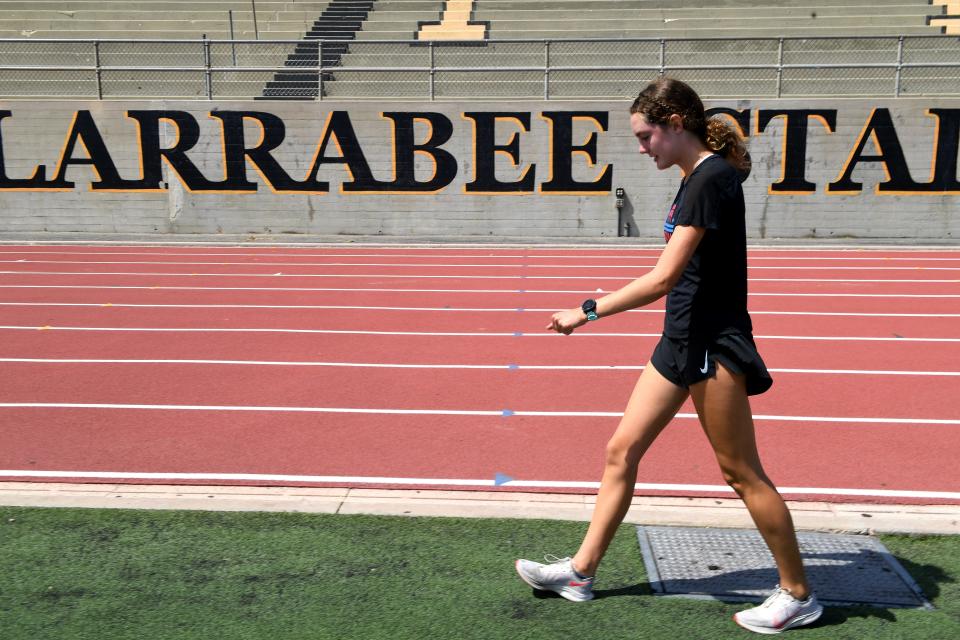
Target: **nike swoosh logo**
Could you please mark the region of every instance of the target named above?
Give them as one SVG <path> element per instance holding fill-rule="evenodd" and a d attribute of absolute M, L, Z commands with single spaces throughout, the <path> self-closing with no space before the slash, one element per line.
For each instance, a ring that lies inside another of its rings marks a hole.
<path fill-rule="evenodd" d="M 704 365 L 700 370 L 700 372 L 704 374 L 707 373 L 709 364 L 708 363 L 708 352 L 709 351 L 705 352 Z"/>

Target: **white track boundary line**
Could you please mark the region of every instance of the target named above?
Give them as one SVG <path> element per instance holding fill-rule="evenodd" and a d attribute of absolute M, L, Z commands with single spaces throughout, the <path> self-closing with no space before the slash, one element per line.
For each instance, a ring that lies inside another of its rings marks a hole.
<path fill-rule="evenodd" d="M 551 313 L 557 310 L 553 308 L 513 307 L 501 308 L 479 307 L 418 307 L 396 306 L 334 305 L 268 305 L 246 304 L 152 304 L 130 303 L 84 303 L 62 302 L 0 302 L 0 306 L 23 307 L 72 307 L 95 308 L 111 307 L 122 308 L 219 309 L 269 309 L 312 310 L 344 310 L 432 312 L 493 312 L 497 313 L 518 312 Z M 929 318 L 951 318 L 960 317 L 960 313 L 882 313 L 838 312 L 751 310 L 750 315 L 816 316 L 835 317 L 906 317 Z M 665 309 L 631 309 L 625 313 L 663 314 Z"/>
<path fill-rule="evenodd" d="M 349 249 L 408 250 L 443 251 L 453 249 L 480 251 L 495 249 L 535 252 L 563 250 L 586 252 L 634 251 L 638 249 L 662 250 L 663 242 L 653 238 L 623 246 L 614 246 L 603 243 L 592 243 L 588 241 L 566 242 L 529 243 L 520 238 L 514 241 L 484 242 L 459 242 L 441 243 L 425 241 L 395 242 L 369 241 L 356 242 L 351 237 Z M 155 239 L 147 240 L 45 240 L 32 238 L 28 239 L 0 239 L 0 244 L 23 247 L 44 246 L 89 246 L 150 247 L 158 249 L 192 247 L 215 247 L 223 249 L 252 249 L 251 242 L 244 240 L 224 240 L 206 241 L 186 239 L 168 240 Z M 806 244 L 786 244 L 773 246 L 768 244 L 754 244 L 751 239 L 748 243 L 749 250 L 774 253 L 792 252 L 825 254 L 829 253 L 878 252 L 907 253 L 958 253 L 957 245 L 927 242 L 907 246 L 902 244 L 833 244 L 828 248 Z M 276 242 L 257 241 L 256 248 L 318 249 L 344 249 L 345 240 L 327 241 Z"/>
<path fill-rule="evenodd" d="M 583 280 L 598 281 L 603 280 L 628 281 L 636 278 L 638 274 L 619 276 L 562 276 L 516 275 L 501 276 L 493 275 L 473 275 L 405 274 L 324 274 L 254 273 L 186 273 L 164 272 L 60 272 L 38 271 L 0 271 L 0 275 L 19 275 L 92 276 L 219 278 L 351 278 L 398 279 L 489 280 Z M 823 278 L 748 278 L 748 282 L 799 282 L 872 283 L 914 283 L 950 284 L 960 283 L 960 279 L 845 279 Z"/>
<path fill-rule="evenodd" d="M 23 264 L 94 265 L 216 266 L 274 267 L 279 266 L 312 267 L 354 267 L 457 268 L 578 269 L 652 269 L 656 264 L 625 264 L 621 265 L 599 264 L 538 264 L 516 263 L 503 264 L 445 263 L 422 263 L 330 262 L 220 262 L 202 261 L 194 262 L 172 261 L 79 261 L 57 260 L 0 260 L 0 263 Z M 812 270 L 835 271 L 849 270 L 866 271 L 960 271 L 960 267 L 880 266 L 763 266 L 751 265 L 749 269 L 780 270 Z"/>
<path fill-rule="evenodd" d="M 660 333 L 583 332 L 565 336 L 556 333 L 492 332 L 434 332 L 345 330 L 268 328 L 234 328 L 158 327 L 101 327 L 0 325 L 0 330 L 121 332 L 224 333 L 272 333 L 287 334 L 350 335 L 460 337 L 530 337 L 574 339 L 582 338 L 661 337 Z M 827 336 L 756 335 L 755 339 L 786 340 L 829 341 L 905 342 L 960 343 L 960 338 L 900 337 Z"/>
<path fill-rule="evenodd" d="M 359 287 L 234 287 L 103 285 L 22 285 L 0 284 L 0 289 L 74 289 L 97 290 L 151 290 L 174 291 L 258 291 L 281 292 L 357 292 L 400 293 L 491 294 L 589 294 L 603 291 L 586 289 L 570 290 L 505 289 L 430 289 L 406 288 Z M 949 299 L 960 298 L 960 294 L 869 294 L 847 293 L 779 293 L 749 292 L 750 297 L 805 297 L 880 298 L 915 299 L 938 298 Z"/>
<path fill-rule="evenodd" d="M 261 278 L 351 278 L 402 279 L 493 280 L 631 280 L 637 276 L 633 274 L 621 276 L 550 276 L 528 275 L 477 275 L 399 274 L 318 274 L 266 273 L 203 273 L 151 272 L 60 272 L 38 271 L 0 271 L 0 275 L 46 275 L 69 276 L 113 276 L 136 277 L 182 277 L 191 278 L 202 277 Z M 927 283 L 946 284 L 960 283 L 960 279 L 843 279 L 821 278 L 748 278 L 748 282 L 803 282 L 870 283 Z"/>
<path fill-rule="evenodd" d="M 439 486 L 576 489 L 599 489 L 600 482 L 545 480 L 512 480 L 482 479 L 354 476 L 229 473 L 169 473 L 114 471 L 84 471 L 0 470 L 0 477 L 13 479 L 24 478 L 115 480 L 193 481 L 198 482 L 269 482 L 348 485 L 365 484 L 408 486 Z M 801 487 L 778 487 L 779 493 L 795 495 L 834 495 L 872 497 L 960 500 L 960 492 L 876 489 Z M 715 485 L 651 483 L 635 483 L 635 489 L 639 491 L 702 492 L 729 494 L 734 492 L 728 485 Z"/>
<path fill-rule="evenodd" d="M 291 253 L 263 252 L 187 252 L 107 251 L 12 251 L 0 249 L 0 255 L 124 256 L 179 257 L 255 257 L 284 258 L 288 257 L 311 258 L 429 258 L 438 257 L 425 254 L 373 253 L 309 253 L 305 252 Z M 762 260 L 833 261 L 881 261 L 918 262 L 960 262 L 960 249 L 953 251 L 936 251 L 956 254 L 956 257 L 911 257 L 879 255 L 847 256 L 772 256 L 762 255 L 763 250 L 752 246 L 748 258 L 750 262 Z M 569 254 L 532 255 L 524 253 L 447 256 L 440 257 L 460 257 L 478 260 L 492 259 L 580 259 Z M 622 249 L 629 254 L 604 256 L 604 260 L 635 260 L 639 258 L 655 258 L 662 252 L 658 249 L 642 248 L 636 250 Z"/>
<path fill-rule="evenodd" d="M 152 364 L 270 366 L 411 369 L 466 370 L 511 370 L 641 371 L 645 369 L 645 365 L 528 365 L 506 364 L 447 364 L 425 363 L 420 364 L 402 363 L 369 363 L 347 362 L 234 360 L 202 359 L 107 359 L 85 358 L 0 358 L 0 363 L 55 364 Z M 890 375 L 913 376 L 960 376 L 960 371 L 863 370 L 831 369 L 770 368 L 771 373 L 827 374 L 834 375 Z"/>
<path fill-rule="evenodd" d="M 485 410 L 366 408 L 227 405 L 176 405 L 154 404 L 80 403 L 2 402 L 0 408 L 43 409 L 141 410 L 182 411 L 235 412 L 314 413 L 382 415 L 423 415 L 525 417 L 589 417 L 622 418 L 623 412 L 581 411 L 559 411 Z M 960 419 L 861 417 L 800 416 L 754 414 L 753 419 L 757 421 L 769 421 L 823 423 L 932 425 L 960 425 Z M 675 419 L 697 419 L 696 413 L 676 413 Z"/>

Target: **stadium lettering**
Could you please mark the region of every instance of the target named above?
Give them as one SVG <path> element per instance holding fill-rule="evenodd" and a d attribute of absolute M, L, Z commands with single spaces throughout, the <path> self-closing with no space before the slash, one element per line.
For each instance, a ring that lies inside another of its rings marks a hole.
<path fill-rule="evenodd" d="M 330 184 L 317 181 L 317 176 L 323 164 L 343 164 L 351 177 L 350 181 L 342 183 L 340 189 L 341 193 L 429 193 L 439 191 L 451 183 L 457 175 L 457 161 L 449 152 L 439 147 L 452 137 L 452 123 L 440 113 L 410 113 L 386 112 L 381 115 L 393 122 L 393 181 L 381 181 L 374 178 L 347 112 L 335 111 L 329 114 L 306 181 L 316 192 L 327 192 Z M 435 164 L 432 177 L 426 181 L 417 181 L 415 174 L 415 158 L 418 153 L 425 155 Z M 415 123 L 418 119 L 428 123 L 430 132 L 425 142 L 418 144 L 414 140 Z M 328 157 L 327 149 L 332 140 L 340 155 Z"/>
<path fill-rule="evenodd" d="M 541 117 L 551 123 L 549 153 L 551 160 L 549 181 L 540 185 L 540 191 L 544 193 L 581 193 L 586 194 L 607 193 L 611 190 L 613 166 L 608 164 L 600 176 L 591 182 L 581 182 L 574 180 L 572 158 L 574 154 L 585 154 L 589 166 L 594 167 L 597 162 L 597 131 L 592 131 L 581 145 L 574 145 L 572 141 L 573 123 L 578 120 L 583 120 L 595 126 L 601 131 L 607 131 L 608 112 L 543 112 Z"/>
<path fill-rule="evenodd" d="M 128 111 L 126 116 L 137 123 L 139 131 L 141 177 L 140 190 L 160 190 L 164 189 L 161 163 L 165 160 L 178 177 L 188 191 L 206 192 L 229 191 L 228 180 L 217 182 L 208 180 L 185 153 L 195 147 L 200 137 L 199 126 L 191 114 L 181 111 Z M 176 137 L 171 147 L 161 147 L 161 137 L 160 124 L 163 120 L 169 123 L 176 129 Z"/>
<path fill-rule="evenodd" d="M 311 191 L 309 182 L 297 182 L 285 171 L 271 154 L 285 139 L 285 124 L 278 116 L 269 113 L 248 111 L 214 111 L 210 112 L 210 117 L 220 120 L 222 133 L 223 153 L 223 163 L 225 175 L 223 185 L 226 190 L 233 192 L 251 192 L 257 190 L 257 184 L 249 180 L 246 172 L 247 160 L 275 193 Z M 248 120 L 257 124 L 260 130 L 260 138 L 255 146 L 248 148 L 244 132 L 244 122 Z"/>
<path fill-rule="evenodd" d="M 772 119 L 779 117 L 785 118 L 785 122 L 781 160 L 781 176 L 779 181 L 769 185 L 768 194 L 808 194 L 816 191 L 816 184 L 806 180 L 805 173 L 807 152 L 808 124 L 811 117 L 819 120 L 830 134 L 835 131 L 837 111 L 834 109 L 822 110 L 790 109 L 788 110 L 761 110 L 758 114 L 758 133 L 763 131 Z"/>
<path fill-rule="evenodd" d="M 100 129 L 88 110 L 75 111 L 52 172 L 43 164 L 36 165 L 27 177 L 8 177 L 4 154 L 3 121 L 12 117 L 12 111 L 0 109 L 0 191 L 62 191 L 75 189 L 75 167 L 91 168 L 90 191 L 166 191 L 163 163 L 188 191 L 214 193 L 256 193 L 262 181 L 275 193 L 326 194 L 331 184 L 319 178 L 325 165 L 341 166 L 350 177 L 339 185 L 340 193 L 399 194 L 439 193 L 457 178 L 460 160 L 444 147 L 454 136 L 454 126 L 449 117 L 437 112 L 382 112 L 391 132 L 390 179 L 375 176 L 347 111 L 329 112 L 304 179 L 293 178 L 276 158 L 287 134 L 282 117 L 264 111 L 213 110 L 207 115 L 220 126 L 222 177 L 210 177 L 201 172 L 201 129 L 193 113 L 170 110 L 129 110 L 125 115 L 137 127 L 139 177 L 121 177 Z M 925 183 L 915 180 L 909 169 L 902 144 L 889 109 L 877 107 L 870 112 L 836 178 L 824 187 L 827 194 L 859 194 L 864 186 L 852 178 L 859 164 L 880 164 L 888 178 L 874 187 L 877 194 L 959 194 L 958 153 L 960 149 L 960 109 L 932 108 L 925 112 L 935 123 L 930 175 Z M 460 115 L 472 130 L 473 141 L 470 157 L 463 160 L 470 173 L 462 188 L 465 194 L 534 194 L 538 166 L 521 158 L 520 139 L 531 130 L 531 112 L 470 112 Z M 608 194 L 612 188 L 613 164 L 598 165 L 598 136 L 608 130 L 607 111 L 544 111 L 539 115 L 548 128 L 547 179 L 539 184 L 540 194 Z M 784 119 L 779 179 L 767 187 L 771 195 L 813 194 L 819 186 L 807 178 L 810 121 L 817 122 L 828 136 L 837 133 L 837 109 L 758 109 L 755 135 L 761 135 L 775 119 Z M 751 111 L 717 107 L 708 111 L 729 116 L 746 136 L 751 134 Z M 428 160 L 430 175 L 415 170 L 418 158 Z M 248 139 L 249 124 L 260 130 L 257 141 Z M 591 170 L 587 180 L 574 178 L 584 175 L 584 166 Z M 260 176 L 259 182 L 247 172 L 251 168 Z M 579 144 L 573 139 L 587 129 Z"/>
<path fill-rule="evenodd" d="M 874 109 L 869 118 L 838 180 L 828 185 L 827 193 L 856 193 L 862 190 L 862 184 L 852 180 L 850 176 L 858 162 L 878 162 L 883 164 L 888 180 L 876 185 L 876 192 L 891 194 L 934 193 L 960 193 L 960 183 L 957 179 L 957 158 L 960 145 L 960 109 L 928 109 L 927 114 L 937 118 L 937 131 L 934 142 L 931 178 L 926 184 L 913 181 L 906 164 L 903 152 L 888 109 Z M 864 147 L 871 138 L 879 155 L 864 155 Z"/>
<path fill-rule="evenodd" d="M 257 111 L 212 110 L 208 116 L 219 121 L 221 131 L 223 178 L 218 180 L 206 177 L 188 153 L 200 142 L 200 128 L 193 114 L 183 111 L 159 110 L 130 110 L 125 115 L 138 126 L 140 176 L 136 179 L 121 178 L 98 128 L 88 110 L 76 111 L 52 177 L 48 181 L 45 165 L 38 165 L 30 178 L 11 178 L 6 175 L 3 154 L 3 137 L 0 131 L 0 190 L 71 190 L 76 184 L 66 178 L 69 167 L 89 165 L 95 176 L 89 187 L 94 191 L 165 191 L 163 168 L 164 162 L 189 192 L 246 193 L 257 191 L 259 185 L 248 177 L 247 169 L 250 165 L 274 193 L 329 193 L 329 183 L 317 179 L 323 164 L 343 165 L 351 179 L 339 185 L 341 193 L 437 193 L 452 183 L 458 174 L 458 160 L 442 146 L 453 137 L 453 124 L 447 116 L 432 112 L 384 112 L 381 116 L 392 124 L 392 180 L 378 180 L 373 174 L 347 112 L 335 110 L 329 114 L 305 179 L 298 182 L 282 167 L 273 154 L 285 140 L 286 130 L 283 120 L 274 114 Z M 580 145 L 573 144 L 573 122 L 583 119 L 602 132 L 607 130 L 607 112 L 544 112 L 543 118 L 550 123 L 550 179 L 540 186 L 543 193 L 609 193 L 613 166 L 608 164 L 595 181 L 578 181 L 573 178 L 574 157 L 582 153 L 591 167 L 597 163 L 597 131 L 592 131 Z M 532 193 L 537 166 L 530 164 L 517 182 L 499 181 L 495 175 L 497 154 L 506 154 L 516 167 L 520 161 L 518 132 L 504 145 L 495 144 L 497 123 L 508 118 L 518 121 L 523 131 L 530 131 L 530 113 L 472 113 L 462 116 L 473 121 L 475 141 L 473 152 L 474 179 L 463 188 L 466 193 Z M 430 159 L 434 173 L 424 181 L 414 173 L 417 155 Z M 260 130 L 260 139 L 251 146 L 245 138 L 244 124 L 255 123 Z M 417 141 L 415 131 L 417 123 L 425 124 L 428 130 L 426 140 Z M 0 111 L 0 121 L 12 115 L 11 111 Z M 338 155 L 327 154 L 332 142 Z M 170 127 L 174 132 L 171 139 L 164 139 Z"/>
<path fill-rule="evenodd" d="M 2 110 L 0 113 L 0 189 L 11 190 L 40 190 L 44 184 L 45 168 L 41 165 L 36 168 L 32 176 L 27 179 L 12 179 L 7 177 L 5 169 L 4 148 L 2 134 L 2 119 L 12 116 L 12 112 L 8 110 Z"/>
<path fill-rule="evenodd" d="M 497 152 L 506 155 L 514 168 L 520 164 L 519 131 L 514 131 L 508 143 L 496 145 L 496 123 L 501 120 L 514 121 L 525 133 L 530 130 L 530 112 L 466 112 L 463 117 L 473 122 L 473 165 L 475 169 L 474 179 L 464 185 L 464 192 L 474 194 L 532 193 L 534 189 L 535 166 L 529 164 L 517 181 L 505 182 L 498 180 L 495 173 Z"/>
<path fill-rule="evenodd" d="M 960 193 L 960 183 L 957 178 L 957 157 L 960 150 L 960 109 L 928 109 L 927 114 L 936 118 L 936 125 L 930 181 L 923 183 L 913 181 L 889 109 L 876 107 L 870 114 L 836 181 L 828 184 L 825 191 L 829 194 L 859 194 L 864 186 L 851 178 L 852 174 L 859 163 L 881 163 L 888 179 L 876 185 L 875 192 L 882 195 L 904 195 L 927 194 L 946 195 Z M 836 128 L 837 110 L 758 110 L 757 132 L 761 133 L 774 118 L 782 117 L 786 119 L 781 160 L 782 166 L 780 180 L 770 185 L 768 191 L 772 194 L 807 194 L 815 192 L 817 185 L 805 179 L 806 156 L 809 119 L 816 118 L 832 135 Z M 877 155 L 867 155 L 864 150 L 871 139 L 877 151 Z"/>

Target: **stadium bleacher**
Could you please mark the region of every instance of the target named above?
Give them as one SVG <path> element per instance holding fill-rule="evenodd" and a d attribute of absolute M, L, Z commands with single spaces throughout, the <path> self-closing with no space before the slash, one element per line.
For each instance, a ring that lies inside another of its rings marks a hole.
<path fill-rule="evenodd" d="M 684 0 L 475 0 L 471 3 L 430 0 L 373 0 L 370 14 L 358 35 L 362 39 L 412 40 L 422 29 L 439 24 L 446 9 L 446 21 L 463 24 L 463 6 L 470 4 L 470 21 L 488 23 L 487 39 L 531 38 L 670 37 L 833 35 L 901 35 L 943 33 L 950 16 L 960 14 L 960 0 L 733 0 L 696 1 Z M 256 24 L 250 0 L 0 0 L 0 38 L 197 38 L 204 34 L 213 40 L 230 38 L 230 11 L 236 39 L 301 39 L 334 0 L 318 1 L 256 0 Z M 476 36 L 477 31 L 465 27 L 462 35 Z"/>
<path fill-rule="evenodd" d="M 0 38 L 136 38 L 169 39 L 199 38 L 204 34 L 213 39 L 229 39 L 231 11 L 234 27 L 234 36 L 239 39 L 253 39 L 258 33 L 261 39 L 300 39 L 330 2 L 326 1 L 284 1 L 260 0 L 256 2 L 256 29 L 254 23 L 253 3 L 247 0 L 0 0 Z"/>
<path fill-rule="evenodd" d="M 782 36 L 784 54 L 803 64 L 897 62 L 896 37 L 960 33 L 960 0 L 499 0 L 397 0 L 255 1 L 256 13 L 250 0 L 0 0 L 0 39 L 25 39 L 29 42 L 0 41 L 0 65 L 93 65 L 94 52 L 89 44 L 40 43 L 51 38 L 103 39 L 96 54 L 103 66 L 172 67 L 152 71 L 104 70 L 99 81 L 89 69 L 68 72 L 0 69 L 0 90 L 5 96 L 90 96 L 94 83 L 104 97 L 203 98 L 212 86 L 195 71 L 175 68 L 207 65 L 222 68 L 210 74 L 217 97 L 317 99 L 320 90 L 318 73 L 297 71 L 320 63 L 335 70 L 323 74 L 323 97 L 337 98 L 544 97 L 544 59 L 553 67 L 657 66 L 663 53 L 657 40 L 667 39 L 666 50 L 675 66 L 776 64 Z M 895 69 L 861 69 L 851 76 L 850 70 L 793 70 L 778 77 L 775 69 L 679 71 L 673 74 L 696 82 L 709 96 L 769 95 L 772 87 L 791 95 L 828 91 L 835 85 L 841 95 L 868 95 L 893 82 Z M 650 70 L 551 70 L 549 96 L 557 98 L 619 98 L 632 94 L 638 82 L 650 76 Z M 943 60 L 919 40 L 903 61 Z M 929 46 L 956 60 L 956 38 L 944 38 Z M 926 73 L 903 69 L 915 87 L 936 84 Z M 204 36 L 215 42 L 205 48 L 195 43 L 150 43 L 154 40 L 198 39 Z M 228 67 L 290 68 L 286 71 L 231 71 Z M 430 67 L 437 68 L 432 80 L 422 71 L 403 71 L 403 67 Z M 514 39 L 551 40 L 547 59 L 542 42 L 506 42 Z M 942 71 L 942 80 L 956 83 L 957 70 Z M 139 43 L 108 42 L 117 39 L 138 39 Z M 220 43 L 232 36 L 240 43 Z"/>
<path fill-rule="evenodd" d="M 948 35 L 960 35 L 960 0 L 931 0 L 932 4 L 944 7 L 944 16 L 941 18 L 931 18 L 931 26 L 942 28 L 944 33 Z"/>
<path fill-rule="evenodd" d="M 773 41 L 695 41 L 704 38 L 765 38 L 819 36 L 871 36 L 930 35 L 944 32 L 944 28 L 930 23 L 934 17 L 947 15 L 947 7 L 920 0 L 787 0 L 783 2 L 730 0 L 703 2 L 683 0 L 475 0 L 469 22 L 486 25 L 486 43 L 479 55 L 474 45 L 438 47 L 432 55 L 436 67 L 476 67 L 478 71 L 439 70 L 434 76 L 433 97 L 543 97 L 543 73 L 539 71 L 500 71 L 495 78 L 483 73 L 484 68 L 543 66 L 543 47 L 499 41 L 514 39 L 666 38 L 683 41 L 671 45 L 684 65 L 776 63 L 777 43 Z M 416 13 L 441 11 L 444 3 L 415 0 L 380 0 L 357 36 L 357 42 L 340 60 L 341 67 L 325 87 L 325 96 L 359 98 L 388 94 L 399 97 L 426 96 L 431 91 L 421 73 L 353 71 L 357 67 L 422 67 L 430 64 L 430 54 L 416 47 L 375 44 L 369 41 L 410 40 Z M 660 47 L 650 42 L 623 42 L 614 43 L 558 42 L 550 46 L 551 66 L 658 65 Z M 572 98 L 629 96 L 650 71 L 557 71 L 551 73 L 551 96 Z M 742 95 L 744 91 L 766 95 L 778 84 L 775 70 L 756 70 L 751 72 L 675 74 L 698 83 L 706 94 L 720 97 Z M 860 41 L 854 52 L 847 42 L 821 41 L 802 45 L 809 62 L 856 58 L 854 62 L 895 61 L 895 42 Z M 894 81 L 894 70 L 864 70 L 855 77 L 845 77 L 843 70 L 834 73 L 828 84 L 843 84 L 848 94 L 869 94 Z M 821 74 L 795 72 L 785 80 L 788 93 L 822 92 Z M 417 39 L 447 40 L 443 38 L 425 38 L 422 25 Z M 461 21 L 455 27 L 465 37 Z"/>
<path fill-rule="evenodd" d="M 502 41 L 514 39 L 558 39 L 550 45 L 550 66 L 658 65 L 661 52 L 657 42 L 631 42 L 627 39 L 669 39 L 670 56 L 684 65 L 728 65 L 775 64 L 778 59 L 778 41 L 750 38 L 930 35 L 943 33 L 945 28 L 931 23 L 936 16 L 947 16 L 948 7 L 923 0 L 753 0 L 716 0 L 712 2 L 680 0 L 475 0 L 470 21 L 486 25 L 487 41 L 479 54 L 475 44 L 455 48 L 446 43 L 430 54 L 418 48 L 366 42 L 410 39 L 411 9 L 427 4 L 418 0 L 381 0 L 361 31 L 325 91 L 330 97 L 427 96 L 427 78 L 418 73 L 353 71 L 355 67 L 427 66 L 431 60 L 438 68 L 433 85 L 434 97 L 543 97 L 543 71 L 499 71 L 495 78 L 483 73 L 483 69 L 511 67 L 543 67 L 545 56 L 542 46 Z M 848 70 L 809 72 L 795 70 L 778 79 L 774 69 L 745 71 L 676 72 L 712 96 L 767 95 L 778 89 L 796 95 L 823 93 L 835 85 L 848 95 L 868 95 L 895 83 L 894 69 L 862 69 L 852 76 Z M 638 83 L 649 77 L 650 70 L 588 71 L 552 70 L 549 96 L 557 98 L 620 98 L 631 95 Z M 840 63 L 896 62 L 897 42 L 889 40 L 787 40 L 784 51 L 805 63 L 831 62 Z M 567 42 L 576 39 L 611 38 L 620 42 Z M 443 70 L 447 67 L 474 67 L 477 71 Z M 738 41 L 709 40 L 705 38 L 742 38 Z"/>

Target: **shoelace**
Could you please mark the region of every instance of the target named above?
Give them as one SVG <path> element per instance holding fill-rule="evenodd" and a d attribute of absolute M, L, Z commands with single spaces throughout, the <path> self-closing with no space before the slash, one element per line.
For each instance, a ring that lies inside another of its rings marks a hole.
<path fill-rule="evenodd" d="M 771 607 L 780 599 L 784 598 L 790 601 L 796 600 L 789 591 L 777 585 L 774 592 L 759 606 L 765 608 Z"/>
<path fill-rule="evenodd" d="M 571 557 L 559 558 L 548 553 L 544 558 L 548 564 L 542 569 L 543 573 L 550 576 L 555 576 L 565 573 L 573 569 L 568 565 L 563 567 L 563 565 L 571 560 Z"/>

